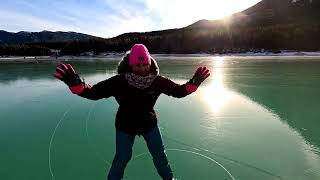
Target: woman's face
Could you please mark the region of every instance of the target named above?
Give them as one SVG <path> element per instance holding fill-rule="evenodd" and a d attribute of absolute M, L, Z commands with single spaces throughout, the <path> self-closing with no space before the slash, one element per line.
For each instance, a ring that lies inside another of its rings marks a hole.
<path fill-rule="evenodd" d="M 146 64 L 134 64 L 136 65 L 131 65 L 132 71 L 133 73 L 141 76 L 147 76 L 149 74 L 150 70 L 150 65 Z"/>

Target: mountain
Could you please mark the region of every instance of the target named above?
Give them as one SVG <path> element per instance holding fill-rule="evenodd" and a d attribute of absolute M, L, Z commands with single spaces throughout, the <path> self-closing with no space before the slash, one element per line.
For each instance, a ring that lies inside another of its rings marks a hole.
<path fill-rule="evenodd" d="M 127 33 L 114 38 L 113 41 L 120 41 L 123 39 L 130 43 L 138 41 L 136 39 L 143 41 L 150 40 L 149 46 L 156 52 L 177 53 L 216 52 L 222 52 L 235 51 L 232 49 L 237 49 L 236 52 L 242 52 L 251 49 L 265 49 L 275 51 L 281 49 L 304 50 L 320 50 L 320 0 L 262 0 L 253 6 L 241 12 L 232 15 L 223 19 L 215 20 L 200 20 L 184 28 L 140 33 Z M 157 43 L 161 45 L 155 45 L 152 42 Z"/>
<path fill-rule="evenodd" d="M 253 6 L 241 12 L 232 15 L 224 19 L 214 20 L 200 20 L 184 28 L 187 29 L 211 29 L 216 28 L 227 25 L 230 26 L 245 27 L 250 28 L 259 26 L 282 25 L 294 23 L 296 24 L 317 23 L 319 22 L 320 14 L 320 1 L 310 0 L 262 0 Z"/>
<path fill-rule="evenodd" d="M 99 38 L 91 39 L 93 36 L 70 32 L 50 32 L 46 31 L 37 33 L 24 32 L 14 33 L 9 33 L 4 31 L 0 31 L 0 40 L 7 43 L 38 42 L 31 44 L 38 47 L 43 47 L 51 49 L 60 49 L 62 54 L 71 54 L 75 55 L 90 51 L 98 54 L 101 52 L 124 52 L 131 48 L 134 43 L 145 43 L 151 53 L 235 53 L 267 51 L 278 52 L 282 50 L 309 51 L 320 51 L 320 0 L 262 0 L 253 6 L 241 12 L 236 13 L 228 17 L 217 20 L 200 20 L 188 26 L 181 28 L 138 33 L 138 32 L 127 33 L 108 39 Z M 0 50 L 5 55 L 20 52 L 22 48 L 26 49 L 31 54 L 29 47 L 19 47 L 12 48 L 0 46 Z M 59 43 L 49 43 L 47 42 L 61 42 Z M 71 40 L 82 40 L 80 41 L 70 41 Z"/>
<path fill-rule="evenodd" d="M 319 21 L 318 20 L 320 16 L 320 10 L 319 12 L 320 5 L 319 1 L 309 0 L 263 0 L 252 7 L 246 10 L 241 13 L 250 17 L 251 19 L 263 24 L 268 24 L 301 23 L 307 23 Z"/>
<path fill-rule="evenodd" d="M 34 32 L 30 32 L 22 31 L 15 33 L 5 31 L 1 30 L 0 33 L 0 43 L 18 44 L 31 43 L 52 42 L 62 42 L 74 40 L 86 40 L 90 39 L 97 38 L 97 37 L 85 34 L 73 32 L 63 32 L 59 31 L 55 32 L 48 31 Z"/>

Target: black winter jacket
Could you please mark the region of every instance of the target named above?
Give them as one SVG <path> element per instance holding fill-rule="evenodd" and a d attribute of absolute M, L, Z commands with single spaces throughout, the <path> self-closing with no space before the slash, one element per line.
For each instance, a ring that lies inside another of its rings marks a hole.
<path fill-rule="evenodd" d="M 119 104 L 119 107 L 117 112 L 115 124 L 116 128 L 130 134 L 140 134 L 144 133 L 153 128 L 157 125 L 157 116 L 154 110 L 155 103 L 161 93 L 178 98 L 182 98 L 189 94 L 186 89 L 186 84 L 180 85 L 176 83 L 165 77 L 158 75 L 150 86 L 145 89 L 139 89 L 133 86 L 129 85 L 123 73 L 110 78 L 106 80 L 100 82 L 94 85 L 90 88 L 86 87 L 82 93 L 78 95 L 91 100 L 96 100 L 113 96 Z M 158 71 L 158 67 L 154 60 L 153 61 L 152 66 L 155 63 L 156 68 L 153 67 L 154 70 Z"/>

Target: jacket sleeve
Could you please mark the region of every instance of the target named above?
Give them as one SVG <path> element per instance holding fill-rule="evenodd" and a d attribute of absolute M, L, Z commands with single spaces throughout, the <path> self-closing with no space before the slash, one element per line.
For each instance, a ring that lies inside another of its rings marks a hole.
<path fill-rule="evenodd" d="M 84 91 L 77 95 L 92 100 L 98 100 L 104 98 L 108 98 L 114 95 L 115 90 L 117 85 L 117 76 L 114 76 L 106 80 L 100 82 L 92 86 L 88 84 L 85 84 L 85 86 Z"/>
<path fill-rule="evenodd" d="M 158 80 L 160 92 L 172 97 L 181 98 L 186 96 L 192 93 L 188 92 L 186 88 L 187 84 L 187 83 L 181 85 L 176 83 L 169 79 L 165 77 L 159 75 Z"/>

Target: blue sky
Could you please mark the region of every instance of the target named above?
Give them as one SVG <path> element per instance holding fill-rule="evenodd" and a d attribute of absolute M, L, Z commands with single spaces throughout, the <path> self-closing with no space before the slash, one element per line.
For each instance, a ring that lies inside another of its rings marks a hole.
<path fill-rule="evenodd" d="M 227 15 L 243 10 L 259 2 L 261 0 L 198 0 L 194 1 L 180 0 L 50 0 L 0 0 L 0 30 L 4 30 L 12 32 L 25 31 L 40 31 L 44 30 L 55 31 L 72 31 L 84 33 L 107 38 L 128 32 L 141 32 L 183 27 L 191 24 L 201 19 L 215 19 L 222 18 Z"/>

